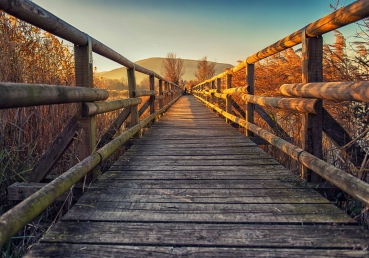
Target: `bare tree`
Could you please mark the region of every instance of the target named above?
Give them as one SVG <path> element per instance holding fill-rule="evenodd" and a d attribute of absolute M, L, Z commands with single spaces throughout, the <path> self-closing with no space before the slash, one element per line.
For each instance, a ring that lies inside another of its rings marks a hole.
<path fill-rule="evenodd" d="M 178 85 L 181 78 L 184 74 L 185 72 L 184 61 L 181 59 L 176 57 L 176 53 L 171 52 L 169 53 L 168 53 L 166 58 L 162 63 L 162 72 L 164 75 L 165 79 L 166 79 Z"/>
<path fill-rule="evenodd" d="M 205 80 L 209 79 L 214 76 L 215 72 L 215 66 L 216 64 L 217 63 L 208 61 L 206 56 L 199 60 L 197 66 L 197 72 L 193 75 L 195 75 L 199 82 L 205 81 Z"/>

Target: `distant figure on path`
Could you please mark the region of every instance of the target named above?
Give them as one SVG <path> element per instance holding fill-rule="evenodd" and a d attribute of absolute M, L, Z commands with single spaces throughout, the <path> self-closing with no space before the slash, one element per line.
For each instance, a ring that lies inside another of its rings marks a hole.
<path fill-rule="evenodd" d="M 184 95 L 187 95 L 187 91 L 188 92 L 186 87 L 184 90 Z"/>

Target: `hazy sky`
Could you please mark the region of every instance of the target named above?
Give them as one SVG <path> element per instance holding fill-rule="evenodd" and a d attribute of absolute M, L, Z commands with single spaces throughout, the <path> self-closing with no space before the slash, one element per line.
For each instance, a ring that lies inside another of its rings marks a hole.
<path fill-rule="evenodd" d="M 179 58 L 197 60 L 207 55 L 208 60 L 224 63 L 237 64 L 237 60 L 243 60 L 249 56 L 316 20 L 332 12 L 328 4 L 335 4 L 336 0 L 193 0 L 32 0 L 34 2 L 80 30 L 90 35 L 132 61 L 136 61 L 152 57 L 165 57 L 168 52 L 175 52 Z M 109 70 L 120 67 L 120 65 L 94 54 L 94 61 L 99 71 Z M 341 29 L 345 36 L 352 36 L 356 30 L 355 24 Z M 353 0 L 341 0 L 341 4 L 348 4 L 354 2 Z M 325 36 L 325 42 L 332 40 L 332 36 Z"/>

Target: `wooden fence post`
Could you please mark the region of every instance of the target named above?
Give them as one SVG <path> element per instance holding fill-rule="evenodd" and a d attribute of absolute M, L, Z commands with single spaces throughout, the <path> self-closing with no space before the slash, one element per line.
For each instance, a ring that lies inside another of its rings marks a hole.
<path fill-rule="evenodd" d="M 167 99 L 168 95 L 166 94 L 164 95 L 163 104 L 166 105 L 167 103 Z M 167 91 L 168 90 L 167 87 L 167 83 L 165 80 L 164 83 L 163 88 L 164 86 L 163 90 Z"/>
<path fill-rule="evenodd" d="M 74 45 L 75 67 L 75 71 L 76 85 L 84 87 L 93 88 L 93 73 L 92 50 L 92 46 L 91 39 L 88 35 L 88 43 L 86 46 L 82 46 Z M 79 132 L 78 155 L 78 159 L 82 160 L 87 157 L 95 150 L 96 146 L 96 125 L 94 116 L 90 117 L 82 117 L 82 104 L 78 104 Z M 93 169 L 86 177 L 86 182 L 90 182 L 98 177 L 98 169 Z"/>
<path fill-rule="evenodd" d="M 163 81 L 160 79 L 159 78 L 159 83 L 158 92 L 159 90 L 158 95 L 161 97 L 163 94 Z M 159 109 L 162 109 L 164 105 L 163 104 L 163 99 L 159 99 Z"/>
<path fill-rule="evenodd" d="M 214 90 L 215 88 L 215 80 L 212 80 L 211 83 L 211 90 Z M 214 95 L 211 95 L 211 103 L 214 104 L 215 103 L 215 99 Z"/>
<path fill-rule="evenodd" d="M 248 87 L 249 94 L 254 95 L 254 64 L 247 64 L 246 67 L 246 84 L 247 84 L 249 88 Z M 250 123 L 254 123 L 254 104 L 249 102 L 247 102 L 246 105 L 246 121 Z M 245 130 L 245 135 L 249 137 L 253 137 L 254 135 L 251 131 L 247 130 Z"/>
<path fill-rule="evenodd" d="M 135 67 L 131 68 L 128 68 L 127 71 L 128 84 L 129 94 L 129 98 L 133 98 L 135 97 L 134 92 L 136 89 L 136 88 Z M 138 105 L 133 105 L 129 108 L 131 108 L 131 116 L 130 127 L 132 127 L 138 124 L 139 122 Z M 141 133 L 138 133 L 134 135 L 133 138 L 139 138 L 140 134 Z"/>
<path fill-rule="evenodd" d="M 313 38 L 307 38 L 304 28 L 302 35 L 302 83 L 315 82 L 321 82 L 323 78 L 322 64 L 323 60 L 323 40 L 321 36 Z M 308 152 L 321 159 L 323 158 L 322 147 L 323 117 L 322 106 L 322 101 L 321 99 L 318 106 L 317 104 L 318 114 L 312 114 L 306 113 L 302 114 L 302 148 Z M 302 170 L 302 177 L 306 179 L 309 182 L 318 183 L 322 182 L 322 178 L 318 175 L 303 165 Z"/>
<path fill-rule="evenodd" d="M 155 113 L 155 96 L 150 96 L 150 115 L 154 113 Z M 155 90 L 155 79 L 154 75 L 150 75 L 149 79 L 150 83 L 150 90 Z"/>
<path fill-rule="evenodd" d="M 230 94 L 228 94 L 226 100 L 226 112 L 228 113 L 232 113 L 232 109 L 231 98 L 232 98 Z M 227 89 L 231 88 L 232 86 L 232 74 L 227 74 Z M 226 118 L 226 121 L 227 123 L 231 121 L 230 120 Z"/>
<path fill-rule="evenodd" d="M 172 101 L 174 96 L 173 97 L 172 89 L 173 91 L 173 86 L 170 82 L 169 86 L 169 90 L 171 94 L 170 97 L 169 102 L 171 102 Z"/>
<path fill-rule="evenodd" d="M 217 82 L 216 87 L 218 93 L 222 92 L 221 91 L 221 86 L 222 80 L 221 78 L 217 78 Z M 221 100 L 222 100 L 221 98 L 217 98 L 217 104 L 219 108 L 221 105 Z"/>

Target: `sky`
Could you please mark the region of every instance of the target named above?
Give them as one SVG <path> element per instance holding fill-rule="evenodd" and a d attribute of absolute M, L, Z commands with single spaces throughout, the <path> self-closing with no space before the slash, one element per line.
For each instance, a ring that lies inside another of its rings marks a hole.
<path fill-rule="evenodd" d="M 243 60 L 266 47 L 328 14 L 334 11 L 329 8 L 329 4 L 335 5 L 336 0 L 204 0 L 32 0 L 37 4 L 73 26 L 93 37 L 133 62 L 152 57 L 164 57 L 171 51 L 181 58 L 198 60 L 206 56 L 211 61 L 236 65 L 238 60 Z M 94 64 L 99 72 L 106 71 L 121 67 L 120 65 L 94 53 Z M 346 37 L 354 35 L 357 25 L 350 25 L 340 30 Z M 322 36 L 325 42 L 332 43 L 333 35 Z M 341 0 L 339 4 L 344 5 L 351 4 L 354 0 Z"/>

